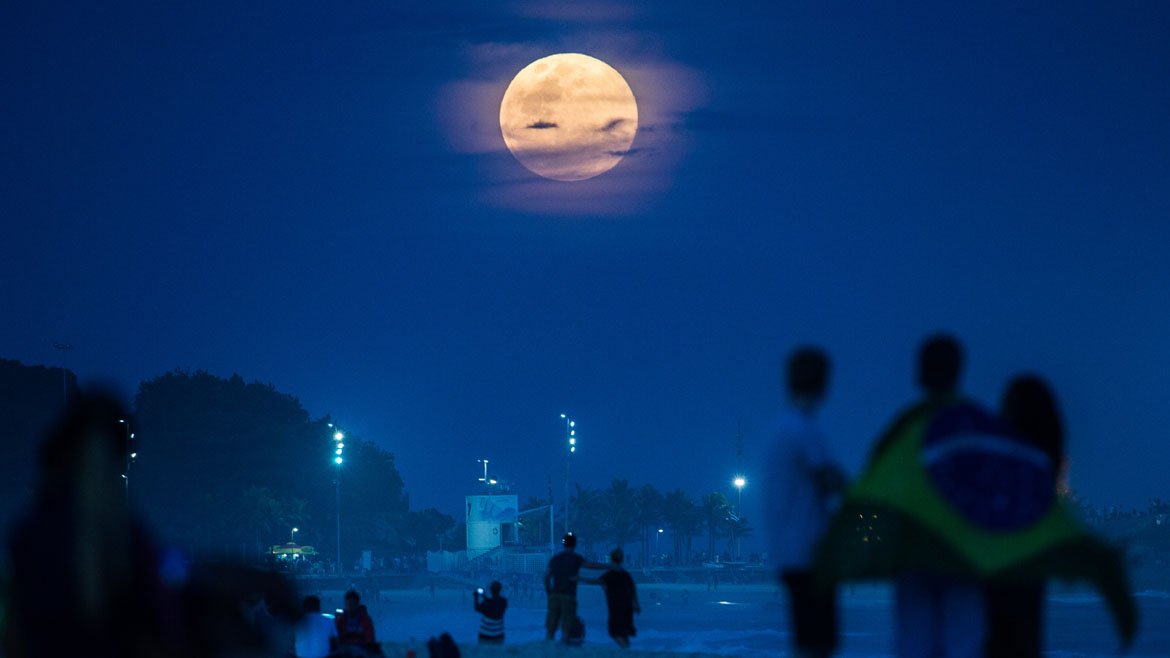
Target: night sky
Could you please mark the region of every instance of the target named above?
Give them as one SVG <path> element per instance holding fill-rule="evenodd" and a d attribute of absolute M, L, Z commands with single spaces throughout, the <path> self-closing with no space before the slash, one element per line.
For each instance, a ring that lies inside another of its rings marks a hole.
<path fill-rule="evenodd" d="M 1149 497 L 1170 497 L 1170 406 L 1165 389 L 1170 343 L 1170 10 L 1161 2 L 919 8 L 817 3 L 813 9 L 774 8 L 772 3 L 602 3 L 385 2 L 303 10 L 288 3 L 14 3 L 0 8 L 0 356 L 73 369 L 84 381 L 114 381 L 128 397 L 139 382 L 179 366 L 268 382 L 395 454 L 414 508 L 432 506 L 459 516 L 463 494 L 478 493 L 481 457 L 525 499 L 563 490 L 565 412 L 577 420 L 581 446 L 572 463 L 572 480 L 602 488 L 615 476 L 698 495 L 718 489 L 734 499 L 736 425 L 743 422 L 746 517 L 764 514 L 757 486 L 769 421 L 783 402 L 778 372 L 784 354 L 802 342 L 824 344 L 835 364 L 823 422 L 842 462 L 856 473 L 874 436 L 912 398 L 915 345 L 929 331 L 950 330 L 967 345 L 966 391 L 993 405 L 1011 375 L 1031 369 L 1051 378 L 1067 418 L 1072 485 L 1093 503 L 1144 507 Z M 631 152 L 614 170 L 588 181 L 563 183 L 537 178 L 506 151 L 498 127 L 499 102 L 511 77 L 531 61 L 556 52 L 581 52 L 602 59 L 624 74 L 639 103 L 640 129 Z"/>

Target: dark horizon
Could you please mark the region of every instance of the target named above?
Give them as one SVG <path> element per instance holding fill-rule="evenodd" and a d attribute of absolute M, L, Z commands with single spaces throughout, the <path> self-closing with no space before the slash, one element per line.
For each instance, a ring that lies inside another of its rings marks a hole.
<path fill-rule="evenodd" d="M 1150 498 L 1169 498 L 1164 472 L 1170 409 L 1161 396 L 1162 371 L 1170 361 L 1170 308 L 1162 300 L 1170 235 L 1170 46 L 1167 9 L 1151 5 L 1022 10 L 1010 4 L 915 9 L 742 7 L 735 16 L 713 7 L 682 11 L 670 3 L 581 5 L 575 12 L 532 4 L 409 6 L 370 2 L 339 10 L 257 5 L 147 8 L 15 6 L 0 10 L 0 79 L 8 92 L 0 114 L 6 257 L 0 263 L 0 356 L 68 368 L 85 382 L 112 381 L 131 397 L 138 383 L 179 367 L 270 383 L 300 400 L 313 418 L 328 414 L 395 455 L 413 505 L 456 513 L 484 458 L 524 496 L 559 492 L 565 457 L 560 413 L 576 418 L 581 439 L 572 477 L 598 489 L 620 474 L 672 490 L 735 492 L 737 422 L 744 428 L 744 515 L 756 520 L 765 512 L 758 480 L 770 420 L 783 406 L 778 366 L 799 343 L 823 344 L 834 360 L 823 424 L 840 459 L 855 474 L 883 425 L 916 396 L 912 371 L 917 341 L 935 330 L 953 331 L 967 347 L 962 389 L 993 408 L 1010 376 L 1032 370 L 1051 380 L 1067 422 L 1072 486 L 1091 502 L 1143 509 Z M 624 74 L 639 104 L 639 132 L 621 164 L 593 180 L 565 183 L 537 178 L 506 151 L 498 130 L 499 101 L 511 76 L 539 56 L 585 51 Z"/>

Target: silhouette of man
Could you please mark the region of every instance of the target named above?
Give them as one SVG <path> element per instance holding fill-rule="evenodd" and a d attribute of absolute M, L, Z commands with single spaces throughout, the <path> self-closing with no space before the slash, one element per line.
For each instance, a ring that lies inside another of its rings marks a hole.
<path fill-rule="evenodd" d="M 984 603 L 980 584 L 973 579 L 924 571 L 913 571 L 900 575 L 896 581 L 896 644 L 898 655 L 904 658 L 974 658 L 981 655 L 985 634 Z M 923 340 L 918 353 L 917 380 L 925 395 L 924 399 L 903 413 L 895 422 L 895 426 L 915 421 L 961 401 L 958 384 L 963 365 L 963 352 L 958 340 L 947 334 L 934 334 Z M 874 451 L 875 456 L 888 447 L 879 442 Z M 891 431 L 884 436 L 896 436 L 899 432 Z"/>
<path fill-rule="evenodd" d="M 789 593 L 793 642 L 797 656 L 828 656 L 836 646 L 837 616 L 834 590 L 814 580 L 811 569 L 815 545 L 827 526 L 832 498 L 843 489 L 844 478 L 814 417 L 828 387 L 829 363 L 827 355 L 819 348 L 805 347 L 795 350 L 787 359 L 784 376 L 790 408 L 776 421 L 768 472 L 768 494 L 774 510 L 770 523 L 772 529 L 771 550 L 778 568 L 778 577 Z"/>
<path fill-rule="evenodd" d="M 577 542 L 576 536 L 570 532 L 563 536 L 563 551 L 553 556 L 550 560 L 543 578 L 544 586 L 548 599 L 548 610 L 546 618 L 546 640 L 553 640 L 558 626 L 562 629 L 562 640 L 568 642 L 570 630 L 577 616 L 577 607 L 576 594 L 578 582 L 578 574 L 581 568 L 604 570 L 607 566 L 589 561 L 574 552 Z"/>

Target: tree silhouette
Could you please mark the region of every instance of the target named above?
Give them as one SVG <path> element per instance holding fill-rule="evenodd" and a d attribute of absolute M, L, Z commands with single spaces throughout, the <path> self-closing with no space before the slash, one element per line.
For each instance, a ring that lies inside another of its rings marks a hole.
<path fill-rule="evenodd" d="M 701 514 L 693 501 L 682 489 L 677 489 L 665 496 L 663 515 L 666 523 L 671 529 L 674 542 L 674 554 L 676 563 L 682 564 L 685 556 L 691 554 L 691 538 L 700 531 L 702 520 Z"/>
<path fill-rule="evenodd" d="M 609 487 L 604 493 L 604 531 L 603 536 L 618 547 L 622 547 L 626 544 L 633 541 L 638 535 L 637 502 L 637 490 L 630 488 L 627 479 L 614 479 Z"/>
<path fill-rule="evenodd" d="M 664 497 L 651 485 L 647 484 L 638 489 L 635 499 L 636 518 L 641 534 L 641 551 L 643 564 L 648 564 L 650 534 L 656 532 L 663 515 Z"/>
<path fill-rule="evenodd" d="M 723 494 L 719 492 L 713 492 L 702 497 L 702 517 L 708 533 L 708 545 L 707 554 L 709 559 L 714 559 L 716 548 L 716 538 L 724 535 L 724 527 L 729 518 L 731 507 Z"/>

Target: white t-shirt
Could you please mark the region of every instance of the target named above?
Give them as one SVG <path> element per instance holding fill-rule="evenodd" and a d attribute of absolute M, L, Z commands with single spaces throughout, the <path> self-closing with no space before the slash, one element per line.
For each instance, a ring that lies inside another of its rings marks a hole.
<path fill-rule="evenodd" d="M 295 631 L 294 651 L 297 658 L 326 658 L 330 653 L 330 638 L 338 637 L 335 620 L 332 616 L 319 613 L 308 613 L 302 619 Z"/>
<path fill-rule="evenodd" d="M 766 475 L 767 480 L 769 543 L 769 559 L 780 569 L 804 570 L 811 565 L 814 547 L 826 528 L 830 512 L 830 499 L 819 492 L 813 475 L 817 469 L 835 464 L 824 437 L 813 417 L 794 409 L 783 413 L 772 426 L 773 441 Z"/>

